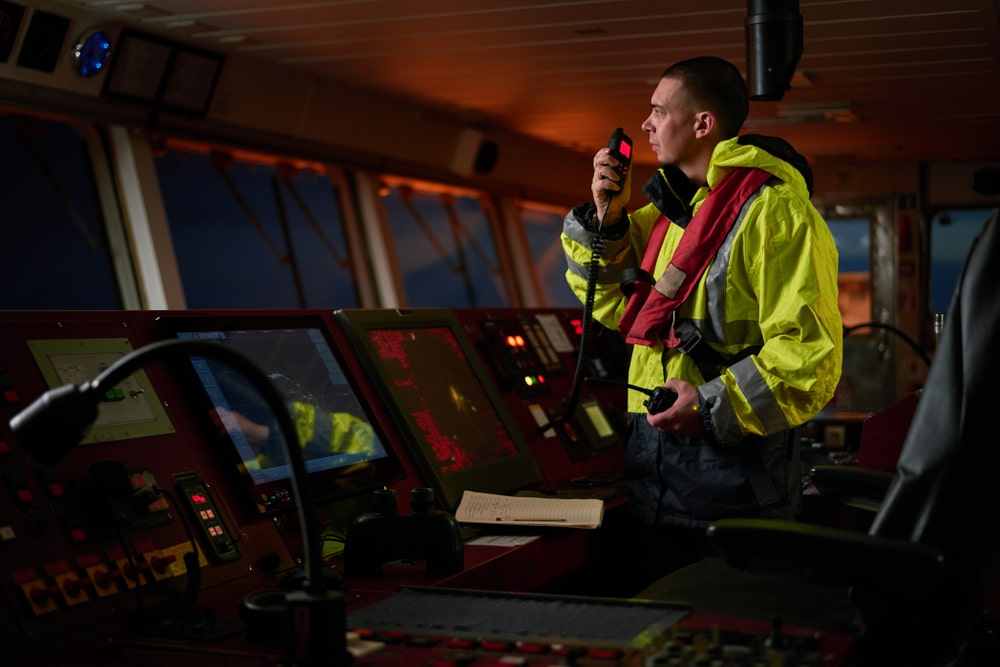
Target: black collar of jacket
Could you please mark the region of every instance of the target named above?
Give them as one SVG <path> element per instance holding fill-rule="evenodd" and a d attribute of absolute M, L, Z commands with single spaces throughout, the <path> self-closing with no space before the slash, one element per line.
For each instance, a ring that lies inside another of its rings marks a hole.
<path fill-rule="evenodd" d="M 643 188 L 643 192 L 662 214 L 673 223 L 685 228 L 692 216 L 690 203 L 697 189 L 681 170 L 673 166 L 664 166 L 650 178 Z"/>

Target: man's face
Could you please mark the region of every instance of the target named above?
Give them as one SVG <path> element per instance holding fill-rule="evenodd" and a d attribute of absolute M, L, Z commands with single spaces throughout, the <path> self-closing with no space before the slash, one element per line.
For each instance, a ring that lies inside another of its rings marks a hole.
<path fill-rule="evenodd" d="M 688 157 L 693 154 L 695 139 L 695 116 L 689 108 L 681 87 L 680 79 L 662 78 L 651 96 L 651 112 L 641 127 L 648 135 L 651 146 L 661 165 L 671 165 L 682 167 Z"/>

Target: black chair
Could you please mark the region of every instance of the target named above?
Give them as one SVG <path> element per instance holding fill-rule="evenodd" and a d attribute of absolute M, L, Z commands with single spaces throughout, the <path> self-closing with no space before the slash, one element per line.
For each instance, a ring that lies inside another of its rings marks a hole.
<path fill-rule="evenodd" d="M 888 491 L 867 533 L 786 521 L 727 519 L 712 524 L 707 531 L 722 555 L 684 568 L 651 585 L 636 597 L 690 601 L 695 610 L 766 619 L 779 617 L 786 623 L 856 634 L 859 665 L 965 665 L 998 664 L 989 637 L 990 606 L 995 600 L 1000 562 L 1000 439 L 996 433 L 1000 405 L 995 398 L 1000 380 L 1000 226 L 995 213 L 971 248 L 946 316 L 945 328 Z"/>

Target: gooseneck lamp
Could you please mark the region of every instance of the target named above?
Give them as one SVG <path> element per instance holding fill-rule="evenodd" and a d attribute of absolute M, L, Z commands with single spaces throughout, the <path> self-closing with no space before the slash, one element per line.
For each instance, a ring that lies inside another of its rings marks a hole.
<path fill-rule="evenodd" d="M 151 344 L 124 356 L 92 380 L 78 386 L 70 384 L 49 390 L 10 420 L 10 427 L 22 446 L 39 462 L 52 464 L 77 445 L 98 417 L 98 406 L 107 391 L 150 362 L 195 355 L 214 358 L 229 365 L 244 376 L 261 395 L 274 414 L 283 435 L 292 472 L 291 482 L 299 516 L 306 576 L 301 589 L 287 593 L 287 664 L 302 666 L 343 664 L 346 659 L 344 596 L 337 592 L 327 591 L 322 569 L 315 514 L 307 482 L 307 472 L 296 429 L 280 392 L 255 364 L 238 352 L 214 342 L 195 340 L 168 340 Z"/>

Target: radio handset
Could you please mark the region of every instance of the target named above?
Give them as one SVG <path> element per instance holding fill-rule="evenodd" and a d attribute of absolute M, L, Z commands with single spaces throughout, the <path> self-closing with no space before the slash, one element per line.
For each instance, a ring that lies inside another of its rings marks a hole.
<path fill-rule="evenodd" d="M 615 189 L 608 189 L 615 195 L 621 192 L 626 177 L 631 163 L 633 143 L 630 137 L 624 133 L 623 128 L 619 127 L 612 134 L 609 140 L 608 146 L 611 156 L 615 158 L 619 164 L 613 169 L 619 174 L 619 180 Z"/>
<path fill-rule="evenodd" d="M 647 409 L 650 414 L 658 414 L 667 410 L 673 405 L 677 398 L 676 392 L 663 386 L 656 387 L 655 389 L 650 389 L 634 385 L 627 382 L 611 379 L 586 377 L 585 381 L 594 384 L 608 384 L 622 386 L 646 394 L 649 398 L 643 401 L 643 404 Z"/>
<path fill-rule="evenodd" d="M 676 400 L 677 396 L 676 392 L 661 386 L 651 390 L 641 390 L 648 394 L 649 398 L 643 401 L 643 404 L 647 409 L 650 414 L 658 414 L 666 410 L 673 405 Z"/>

